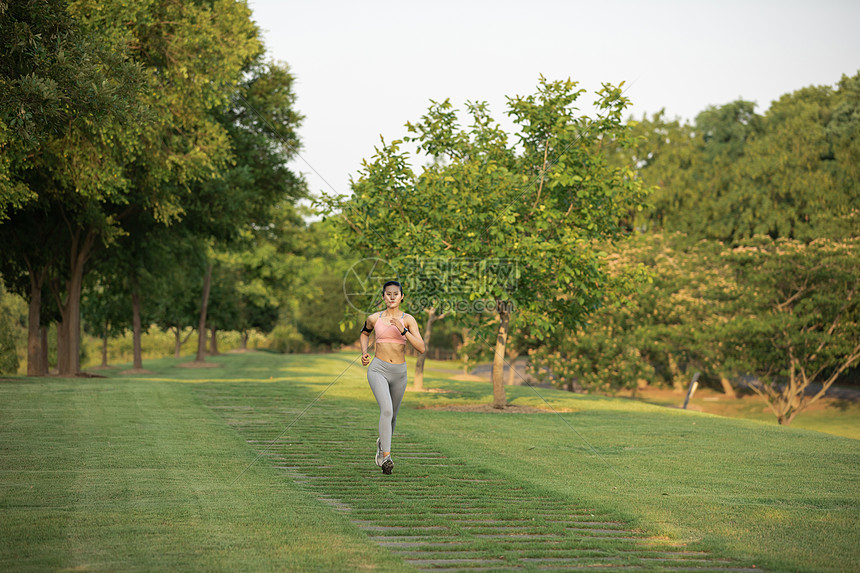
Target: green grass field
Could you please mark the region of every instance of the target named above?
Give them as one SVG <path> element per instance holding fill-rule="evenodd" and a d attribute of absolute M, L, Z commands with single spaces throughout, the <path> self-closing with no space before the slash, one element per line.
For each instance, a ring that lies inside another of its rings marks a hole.
<path fill-rule="evenodd" d="M 825 396 L 801 413 L 790 425 L 794 428 L 808 429 L 860 440 L 860 401 L 853 401 Z M 690 409 L 728 417 L 759 421 L 772 425 L 777 424 L 776 418 L 762 399 L 753 394 L 747 394 L 735 399 L 726 397 L 722 392 L 707 388 L 696 392 L 689 405 Z M 658 390 L 648 390 L 640 393 L 640 399 L 653 404 L 677 407 L 683 404 L 685 394 Z"/>
<path fill-rule="evenodd" d="M 106 378 L 0 380 L 0 569 L 7 571 L 151 571 L 236 571 L 568 570 L 578 568 L 703 571 L 858 571 L 860 552 L 860 441 L 810 430 L 673 409 L 630 400 L 575 395 L 553 390 L 508 387 L 509 402 L 521 406 L 551 407 L 562 413 L 504 414 L 441 410 L 436 407 L 490 403 L 491 389 L 488 383 L 457 381 L 437 371 L 428 370 L 424 385 L 434 392 L 407 392 L 394 440 L 395 474 L 383 477 L 372 462 L 377 409 L 354 354 L 285 356 L 260 352 L 217 357 L 218 368 L 188 369 L 171 359 L 145 362 L 152 374 L 122 375 L 119 369 L 104 371 Z M 430 369 L 447 365 L 428 361 Z"/>

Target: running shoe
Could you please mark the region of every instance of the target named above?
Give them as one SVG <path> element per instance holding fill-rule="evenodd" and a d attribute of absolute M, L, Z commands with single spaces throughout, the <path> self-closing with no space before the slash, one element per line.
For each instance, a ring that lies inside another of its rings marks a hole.
<path fill-rule="evenodd" d="M 377 437 L 376 446 L 376 450 L 375 461 L 376 465 L 381 467 L 383 462 L 383 451 L 381 447 L 381 439 Z"/>
<path fill-rule="evenodd" d="M 383 459 L 381 466 L 383 474 L 388 475 L 392 474 L 394 464 L 390 454 Z"/>

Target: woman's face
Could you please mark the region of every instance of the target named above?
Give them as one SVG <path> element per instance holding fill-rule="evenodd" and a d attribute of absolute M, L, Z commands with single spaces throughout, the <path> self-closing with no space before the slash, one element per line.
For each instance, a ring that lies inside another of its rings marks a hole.
<path fill-rule="evenodd" d="M 390 285 L 385 288 L 383 295 L 384 300 L 387 306 L 391 307 L 397 304 L 401 301 L 403 297 L 399 287 L 394 285 Z"/>

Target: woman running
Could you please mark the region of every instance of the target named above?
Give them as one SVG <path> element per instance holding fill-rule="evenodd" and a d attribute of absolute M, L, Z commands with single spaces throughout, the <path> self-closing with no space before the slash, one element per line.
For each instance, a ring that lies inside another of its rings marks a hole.
<path fill-rule="evenodd" d="M 380 409 L 375 462 L 381 467 L 384 474 L 391 474 L 394 466 L 390 453 L 392 436 L 395 426 L 397 413 L 407 386 L 407 372 L 405 360 L 405 352 L 407 340 L 418 353 L 425 352 L 425 345 L 414 317 L 401 311 L 400 305 L 404 297 L 401 284 L 396 281 L 388 281 L 383 287 L 383 300 L 387 308 L 368 317 L 361 332 L 360 340 L 362 353 L 361 360 L 364 366 L 370 365 L 367 372 L 367 378 Z M 372 362 L 367 351 L 371 332 L 375 332 L 375 355 Z"/>

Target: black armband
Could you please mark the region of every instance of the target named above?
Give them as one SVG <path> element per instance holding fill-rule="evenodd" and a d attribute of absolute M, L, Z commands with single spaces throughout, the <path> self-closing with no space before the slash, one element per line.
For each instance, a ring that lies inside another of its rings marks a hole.
<path fill-rule="evenodd" d="M 367 325 L 366 320 L 361 331 L 361 333 L 365 333 L 365 332 L 369 334 L 373 332 L 373 330 L 367 327 Z"/>

